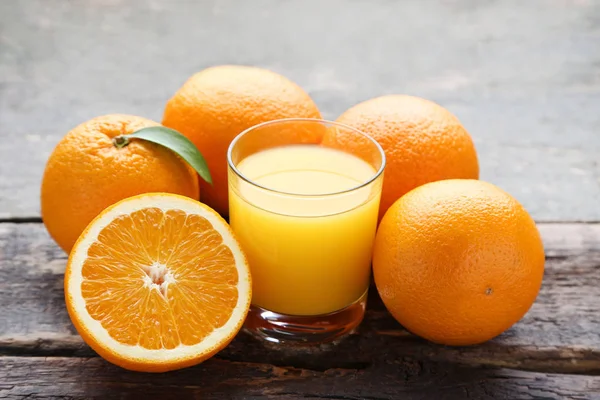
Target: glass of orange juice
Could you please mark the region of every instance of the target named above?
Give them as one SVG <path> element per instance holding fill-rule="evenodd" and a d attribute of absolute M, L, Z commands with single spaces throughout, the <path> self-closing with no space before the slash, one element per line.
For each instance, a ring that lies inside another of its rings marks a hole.
<path fill-rule="evenodd" d="M 241 133 L 231 144 L 228 151 L 230 224 L 246 254 L 252 272 L 253 288 L 252 305 L 244 328 L 255 336 L 277 343 L 314 343 L 330 341 L 354 329 L 363 319 L 370 280 L 372 246 L 376 230 L 385 161 L 385 155 L 377 142 L 365 134 L 347 126 L 318 119 L 283 119 L 260 124 Z"/>

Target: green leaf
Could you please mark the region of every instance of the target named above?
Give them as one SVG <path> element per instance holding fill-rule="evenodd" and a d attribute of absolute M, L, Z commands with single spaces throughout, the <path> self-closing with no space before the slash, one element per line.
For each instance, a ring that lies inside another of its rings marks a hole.
<path fill-rule="evenodd" d="M 186 137 L 177 131 L 163 126 L 157 126 L 144 128 L 123 137 L 127 139 L 135 138 L 144 140 L 161 145 L 171 150 L 183 158 L 188 164 L 194 168 L 203 180 L 212 185 L 212 178 L 208 167 L 206 161 L 196 146 Z"/>

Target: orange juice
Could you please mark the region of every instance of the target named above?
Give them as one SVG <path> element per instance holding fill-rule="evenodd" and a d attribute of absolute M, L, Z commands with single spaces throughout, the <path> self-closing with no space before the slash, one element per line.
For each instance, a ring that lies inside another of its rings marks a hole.
<path fill-rule="evenodd" d="M 240 179 L 230 186 L 230 223 L 248 258 L 252 273 L 253 285 L 253 304 L 278 313 L 294 315 L 321 315 L 339 310 L 358 300 L 368 288 L 371 262 L 371 250 L 377 224 L 381 179 L 377 186 L 363 185 L 376 175 L 376 171 L 370 164 L 351 154 L 317 145 L 289 145 L 265 150 L 249 156 L 238 163 L 237 170 L 253 184 Z"/>

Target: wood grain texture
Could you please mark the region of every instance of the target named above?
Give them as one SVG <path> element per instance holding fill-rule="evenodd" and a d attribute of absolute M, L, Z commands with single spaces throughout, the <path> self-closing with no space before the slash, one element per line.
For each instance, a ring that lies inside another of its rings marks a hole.
<path fill-rule="evenodd" d="M 354 0 L 253 1 L 221 0 L 202 1 L 130 0 L 76 1 L 47 0 L 1 0 L 0 5 L 0 189 L 0 218 L 39 216 L 38 190 L 46 158 L 59 139 L 78 123 L 106 113 L 132 113 L 161 121 L 164 103 L 190 75 L 209 66 L 227 63 L 263 66 L 288 76 L 310 92 L 326 118 L 334 119 L 352 104 L 387 93 L 406 93 L 435 100 L 456 114 L 473 136 L 480 156 L 481 178 L 499 185 L 520 200 L 538 221 L 600 221 L 600 178 L 598 121 L 600 98 L 600 2 L 596 0 L 486 0 L 424 1 Z"/>
<path fill-rule="evenodd" d="M 324 346 L 318 349 L 282 352 L 264 348 L 247 335 L 240 334 L 232 344 L 218 355 L 219 359 L 238 362 L 264 363 L 323 371 L 338 368 L 362 369 L 386 363 L 393 359 L 405 357 L 463 364 L 504 367 L 544 372 L 600 374 L 600 284 L 600 224 L 539 224 L 547 254 L 546 272 L 542 289 L 537 301 L 525 318 L 500 337 L 480 346 L 455 348 L 430 344 L 407 333 L 390 317 L 373 290 L 366 318 L 358 333 L 350 336 L 337 346 Z M 70 323 L 63 300 L 63 272 L 67 257 L 49 238 L 42 225 L 33 223 L 15 224 L 0 223 L 0 305 L 0 354 L 31 356 L 92 356 L 93 352 L 82 342 Z"/>
<path fill-rule="evenodd" d="M 554 399 L 597 399 L 600 395 L 600 377 L 549 374 L 459 367 L 452 365 L 416 361 L 412 359 L 398 359 L 381 367 L 362 370 L 348 369 L 333 369 L 322 371 L 239 362 L 232 362 L 212 359 L 198 366 L 175 372 L 153 375 L 130 372 L 117 368 L 98 358 L 58 358 L 0 357 L 0 397 L 12 399 L 53 398 L 148 398 L 173 399 L 196 398 L 208 399 L 241 398 L 297 399 L 301 398 L 351 400 L 418 399 L 460 400 L 471 399 L 549 400 Z"/>

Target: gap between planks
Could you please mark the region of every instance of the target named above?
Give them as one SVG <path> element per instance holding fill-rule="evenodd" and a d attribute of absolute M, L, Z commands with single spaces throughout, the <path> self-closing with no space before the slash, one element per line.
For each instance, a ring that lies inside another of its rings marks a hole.
<path fill-rule="evenodd" d="M 550 224 L 540 223 L 540 227 L 547 249 L 547 270 L 544 284 L 538 300 L 528 315 L 510 331 L 496 339 L 482 345 L 466 348 L 452 348 L 430 344 L 411 335 L 400 327 L 388 314 L 373 290 L 369 300 L 369 309 L 359 334 L 350 336 L 331 351 L 315 350 L 311 355 L 285 354 L 267 351 L 244 335 L 239 335 L 232 344 L 218 355 L 218 359 L 236 362 L 252 362 L 284 367 L 289 365 L 315 371 L 339 368 L 359 370 L 387 360 L 409 356 L 424 360 L 475 366 L 479 365 L 510 368 L 529 371 L 595 375 L 600 373 L 600 314 L 596 299 L 600 293 L 596 284 L 600 263 L 600 224 Z M 0 303 L 7 311 L 0 319 L 0 355 L 39 357 L 64 356 L 78 358 L 86 358 L 94 355 L 73 329 L 64 308 L 62 285 L 62 273 L 67 257 L 56 246 L 39 223 L 25 224 L 3 224 L 0 233 L 0 269 L 4 274 L 4 280 L 0 282 Z"/>

